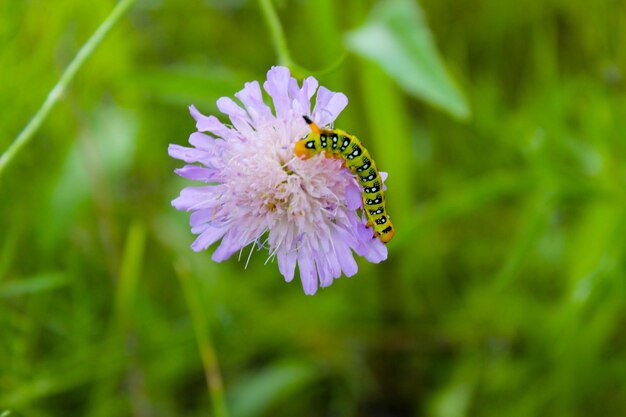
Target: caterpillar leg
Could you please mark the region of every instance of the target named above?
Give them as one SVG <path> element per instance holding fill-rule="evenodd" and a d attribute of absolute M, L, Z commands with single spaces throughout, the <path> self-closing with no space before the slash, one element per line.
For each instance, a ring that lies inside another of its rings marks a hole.
<path fill-rule="evenodd" d="M 339 154 L 335 154 L 329 151 L 324 151 L 323 153 L 325 158 L 330 158 L 338 160 L 341 160 L 342 164 L 342 168 L 347 168 L 346 162 Z"/>
<path fill-rule="evenodd" d="M 389 227 L 383 230 L 382 229 L 382 233 L 378 232 L 375 228 L 373 231 L 374 232 L 372 238 L 373 239 L 380 238 L 381 242 L 387 244 L 393 237 L 395 233 L 393 226 L 389 226 Z M 368 220 L 367 224 L 366 222 L 366 227 L 369 228 L 373 226 L 372 220 Z"/>

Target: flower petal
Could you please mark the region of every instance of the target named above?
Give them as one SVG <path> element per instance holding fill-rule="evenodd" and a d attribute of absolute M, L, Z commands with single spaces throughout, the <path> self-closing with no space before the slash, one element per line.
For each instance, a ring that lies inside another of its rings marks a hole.
<path fill-rule="evenodd" d="M 387 246 L 378 239 L 374 238 L 372 229 L 366 227 L 363 223 L 359 222 L 354 229 L 358 237 L 360 244 L 354 248 L 359 255 L 364 257 L 369 261 L 373 263 L 378 263 L 386 259 L 388 255 Z"/>
<path fill-rule="evenodd" d="M 274 117 L 269 106 L 267 106 L 263 100 L 263 98 L 259 83 L 256 81 L 246 83 L 243 89 L 234 95 L 244 104 L 244 105 L 255 127 L 258 128 L 263 123 L 273 119 Z"/>
<path fill-rule="evenodd" d="M 267 80 L 263 85 L 264 89 L 272 97 L 277 118 L 285 120 L 291 115 L 290 106 L 290 102 L 288 94 L 290 75 L 289 68 L 278 66 L 274 66 L 267 72 Z"/>
<path fill-rule="evenodd" d="M 326 287 L 330 286 L 333 282 L 333 278 L 332 273 L 325 254 L 325 255 L 317 258 L 315 262 L 317 267 L 317 270 L 319 275 L 320 287 Z"/>
<path fill-rule="evenodd" d="M 335 252 L 342 269 L 347 276 L 353 275 L 358 269 L 352 253 L 351 247 L 358 246 L 360 243 L 354 233 L 353 225 L 358 223 L 358 218 L 354 212 L 350 212 L 349 217 L 353 217 L 357 220 L 352 222 L 346 219 L 345 214 L 336 218 L 336 223 L 332 225 L 331 234 L 331 238 L 333 242 Z"/>
<path fill-rule="evenodd" d="M 312 253 L 310 249 L 301 247 L 298 251 L 298 266 L 300 273 L 300 277 L 305 294 L 310 295 L 314 295 L 317 289 L 317 282 L 318 280 Z"/>
<path fill-rule="evenodd" d="M 313 120 L 320 126 L 326 126 L 333 122 L 341 112 L 348 105 L 348 98 L 342 93 L 335 93 L 322 86 L 317 91 L 316 103 L 312 115 Z"/>
<path fill-rule="evenodd" d="M 195 147 L 201 150 L 206 151 L 210 151 L 215 149 L 215 138 L 200 132 L 195 132 L 190 135 L 189 139 L 189 143 Z"/>
<path fill-rule="evenodd" d="M 318 81 L 313 77 L 308 77 L 302 81 L 302 88 L 300 88 L 296 79 L 294 78 L 290 78 L 289 83 L 289 95 L 292 100 L 292 108 L 297 115 L 311 115 L 311 99 L 318 87 Z"/>
<path fill-rule="evenodd" d="M 187 165 L 182 168 L 176 169 L 175 172 L 179 175 L 186 178 L 193 180 L 205 182 L 213 182 L 217 180 L 219 173 L 219 171 L 213 168 L 207 168 L 194 165 Z"/>
<path fill-rule="evenodd" d="M 379 173 L 381 177 L 381 179 L 383 183 L 383 188 L 382 186 L 383 191 L 386 191 L 387 187 L 386 188 L 385 181 L 386 181 L 388 177 L 388 173 L 383 171 L 380 171 Z"/>
<path fill-rule="evenodd" d="M 290 282 L 293 280 L 294 276 L 297 257 L 297 252 L 292 250 L 288 250 L 282 249 L 277 253 L 277 257 L 279 269 L 280 273 L 284 276 L 286 282 Z"/>
<path fill-rule="evenodd" d="M 216 262 L 221 262 L 227 259 L 240 249 L 245 246 L 245 242 L 241 242 L 238 238 L 240 235 L 236 229 L 231 228 L 224 236 L 220 244 L 217 249 L 213 253 L 211 258 Z"/>
<path fill-rule="evenodd" d="M 355 210 L 363 206 L 363 200 L 362 193 L 360 187 L 356 182 L 356 180 L 354 180 L 346 187 L 345 194 L 347 208 L 350 210 Z"/>
<path fill-rule="evenodd" d="M 191 214 L 190 219 L 190 225 L 193 227 L 205 225 L 215 220 L 216 212 L 215 208 L 204 208 L 195 211 Z M 193 233 L 201 233 L 199 232 L 193 231 Z"/>
<path fill-rule="evenodd" d="M 200 162 L 204 160 L 208 160 L 211 156 L 205 151 L 194 148 L 190 148 L 181 146 L 180 145 L 170 144 L 168 148 L 168 154 L 172 157 L 176 159 L 182 160 L 187 163 Z"/>
<path fill-rule="evenodd" d="M 179 210 L 196 210 L 202 208 L 212 207 L 216 204 L 217 200 L 216 196 L 219 196 L 219 186 L 201 186 L 199 187 L 187 187 L 182 190 L 179 197 L 172 201 L 172 205 Z"/>
<path fill-rule="evenodd" d="M 218 240 L 225 234 L 228 229 L 225 227 L 219 228 L 211 227 L 202 232 L 198 237 L 193 243 L 191 247 L 194 251 L 198 252 L 206 249 Z"/>
<path fill-rule="evenodd" d="M 340 264 L 341 269 L 346 276 L 349 277 L 353 276 L 358 270 L 358 266 L 355 260 L 352 252 L 348 246 L 340 239 L 336 239 L 335 244 L 337 258 Z"/>
<path fill-rule="evenodd" d="M 201 113 L 197 110 L 195 106 L 191 105 L 189 107 L 190 113 L 196 121 L 196 127 L 198 131 L 205 132 L 210 132 L 214 134 L 219 137 L 226 139 L 231 137 L 236 136 L 233 131 L 220 122 L 215 116 L 206 116 Z"/>
<path fill-rule="evenodd" d="M 253 132 L 251 125 L 251 121 L 246 111 L 237 104 L 231 99 L 227 97 L 222 97 L 217 100 L 217 106 L 220 111 L 228 116 L 236 130 L 242 133 L 244 137 L 249 137 Z"/>
<path fill-rule="evenodd" d="M 311 99 L 314 95 L 318 88 L 319 84 L 316 78 L 310 76 L 303 80 L 301 92 L 305 95 L 304 96 L 309 104 Z"/>
<path fill-rule="evenodd" d="M 370 262 L 375 263 L 379 263 L 387 259 L 388 255 L 388 251 L 387 246 L 378 239 L 373 239 L 371 245 L 365 245 L 366 250 L 362 255 Z"/>

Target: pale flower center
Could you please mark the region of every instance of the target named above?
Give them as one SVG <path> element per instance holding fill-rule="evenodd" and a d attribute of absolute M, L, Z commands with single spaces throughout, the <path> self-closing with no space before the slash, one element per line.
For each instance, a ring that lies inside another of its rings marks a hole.
<path fill-rule="evenodd" d="M 311 226 L 331 220 L 339 207 L 345 205 L 345 189 L 351 177 L 341 167 L 341 162 L 318 155 L 306 160 L 300 160 L 293 153 L 293 140 L 288 137 L 302 137 L 304 132 L 288 133 L 271 123 L 258 129 L 253 137 L 232 147 L 230 157 L 225 158 L 228 162 L 223 171 L 224 177 L 230 179 L 225 183 L 226 195 L 240 211 L 250 216 L 261 217 L 271 215 L 274 221 L 281 219 L 291 221 L 298 218 Z"/>

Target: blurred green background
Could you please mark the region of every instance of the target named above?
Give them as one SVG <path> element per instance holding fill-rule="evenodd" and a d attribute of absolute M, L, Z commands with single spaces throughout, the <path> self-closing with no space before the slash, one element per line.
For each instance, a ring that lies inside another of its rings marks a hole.
<path fill-rule="evenodd" d="M 192 253 L 187 214 L 175 211 L 169 203 L 188 182 L 172 172 L 183 163 L 167 156 L 168 143 L 185 144 L 194 127 L 186 106 L 193 103 L 206 114 L 217 114 L 216 99 L 237 92 L 247 80 L 261 80 L 279 58 L 259 3 L 251 0 L 139 0 L 93 53 L 36 135 L 0 176 L 0 416 L 223 416 L 217 370 L 221 371 L 228 416 L 338 416 L 626 416 L 626 94 L 626 9 L 622 0 L 527 0 L 523 1 L 475 0 L 368 1 L 299 0 L 274 2 L 298 76 L 313 73 L 328 89 L 345 92 L 351 101 L 335 125 L 358 135 L 374 154 L 381 169 L 389 172 L 387 199 L 397 230 L 387 261 L 377 266 L 360 261 L 359 273 L 307 298 L 297 280 L 286 285 L 275 263 L 263 266 L 267 254 L 255 253 L 247 269 L 235 258 L 221 264 L 212 263 L 209 252 Z M 115 0 L 0 1 L 0 148 L 3 153 L 39 107 L 69 61 L 115 6 Z"/>

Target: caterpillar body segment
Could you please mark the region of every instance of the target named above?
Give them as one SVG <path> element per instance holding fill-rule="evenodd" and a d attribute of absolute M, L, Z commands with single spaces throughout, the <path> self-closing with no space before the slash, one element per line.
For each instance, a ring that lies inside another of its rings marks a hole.
<path fill-rule="evenodd" d="M 381 177 L 374 161 L 368 151 L 362 144 L 357 137 L 338 129 L 323 129 L 318 126 L 307 116 L 303 116 L 311 131 L 308 136 L 296 142 L 294 152 L 299 157 L 309 158 L 318 153 L 322 152 L 328 157 L 341 158 L 348 169 L 356 175 L 362 190 L 363 206 L 368 222 L 366 226 L 373 227 L 375 236 L 385 243 L 389 242 L 394 235 L 394 228 L 387 214 Z"/>

